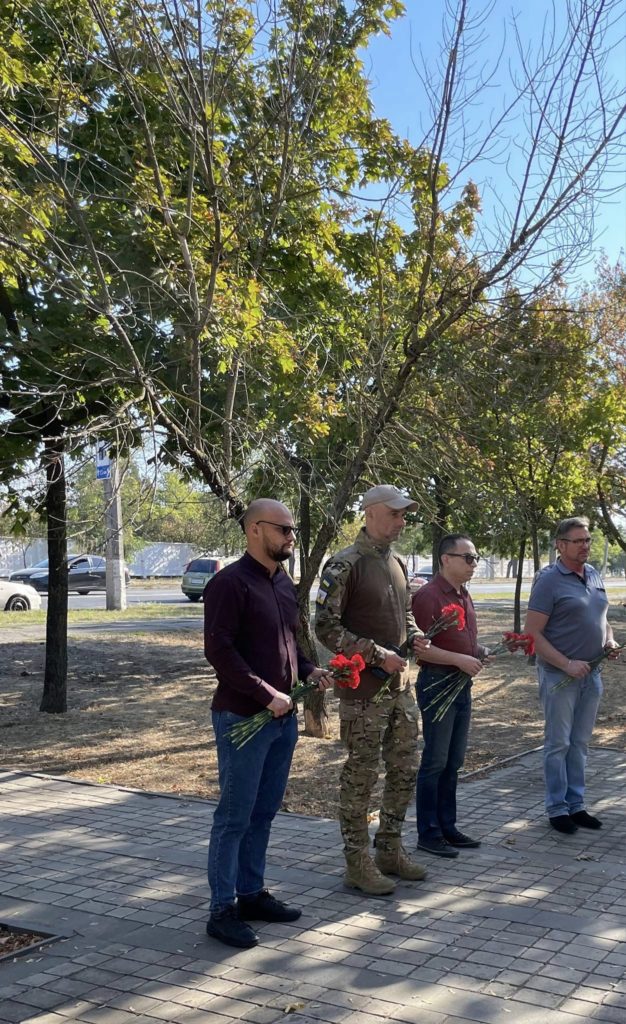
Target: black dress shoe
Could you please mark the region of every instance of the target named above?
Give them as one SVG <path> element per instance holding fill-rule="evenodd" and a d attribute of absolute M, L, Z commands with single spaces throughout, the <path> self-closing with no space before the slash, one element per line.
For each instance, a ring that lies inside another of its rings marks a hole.
<path fill-rule="evenodd" d="M 577 831 L 577 825 L 568 814 L 564 814 L 549 818 L 550 824 L 556 831 L 566 834 L 572 834 Z"/>
<path fill-rule="evenodd" d="M 435 855 L 447 858 L 454 858 L 458 856 L 458 850 L 456 849 L 442 837 L 438 837 L 432 839 L 418 840 L 417 847 L 421 850 L 428 852 Z"/>
<path fill-rule="evenodd" d="M 460 831 L 455 829 L 453 832 L 443 835 L 446 842 L 455 847 L 466 848 L 480 848 L 481 842 L 468 836 Z"/>
<path fill-rule="evenodd" d="M 252 897 L 238 897 L 237 908 L 238 917 L 242 920 L 259 920 L 267 922 L 293 922 L 300 918 L 302 911 L 297 908 L 293 908 L 278 900 L 265 889 Z"/>
<path fill-rule="evenodd" d="M 602 822 L 597 818 L 591 815 L 584 809 L 569 815 L 571 821 L 575 823 L 578 826 L 596 830 L 602 828 Z"/>
<path fill-rule="evenodd" d="M 239 948 L 251 948 L 259 944 L 259 938 L 252 928 L 238 917 L 234 906 L 228 906 L 222 910 L 212 913 L 206 926 L 207 934 L 227 945 Z"/>

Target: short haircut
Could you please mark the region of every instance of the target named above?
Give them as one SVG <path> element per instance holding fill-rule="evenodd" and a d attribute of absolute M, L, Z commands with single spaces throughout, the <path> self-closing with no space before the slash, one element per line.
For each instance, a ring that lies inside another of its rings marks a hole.
<path fill-rule="evenodd" d="M 555 540 L 563 539 L 572 529 L 579 528 L 584 528 L 589 529 L 589 521 L 587 517 L 583 517 L 578 516 L 564 519 L 559 522 L 556 529 Z"/>
<path fill-rule="evenodd" d="M 459 540 L 466 540 L 471 542 L 471 538 L 468 535 L 460 533 L 452 533 L 444 536 L 441 540 L 438 547 L 438 563 L 442 565 L 442 556 L 447 553 L 453 550 Z"/>

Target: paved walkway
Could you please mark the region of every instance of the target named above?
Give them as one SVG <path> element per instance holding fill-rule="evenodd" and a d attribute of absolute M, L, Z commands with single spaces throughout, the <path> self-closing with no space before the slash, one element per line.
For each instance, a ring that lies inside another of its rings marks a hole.
<path fill-rule="evenodd" d="M 342 861 L 337 823 L 284 814 L 274 823 L 269 877 L 274 890 L 305 908 L 297 925 L 260 925 L 261 946 L 249 951 L 231 951 L 206 937 L 207 897 L 204 875 L 211 804 L 17 773 L 0 773 L 0 921 L 62 934 L 66 937 L 33 954 L 0 963 L 0 1022 L 39 1024 L 159 1024 L 229 1024 L 233 1022 L 379 1024 L 384 1020 L 438 1024 L 473 1022 L 517 1024 L 580 1024 L 584 1021 L 626 1022 L 626 811 L 623 796 L 626 779 L 626 755 L 610 750 L 593 750 L 588 790 L 606 825 L 599 834 L 580 830 L 574 837 L 561 837 L 547 828 L 543 814 L 539 755 L 530 753 L 491 773 L 473 776 L 461 785 L 462 824 L 485 837 L 481 850 L 464 852 L 452 863 L 430 857 L 426 882 L 399 885 L 393 898 L 365 898 L 341 888 Z M 414 845 L 414 826 L 409 822 L 407 844 Z"/>

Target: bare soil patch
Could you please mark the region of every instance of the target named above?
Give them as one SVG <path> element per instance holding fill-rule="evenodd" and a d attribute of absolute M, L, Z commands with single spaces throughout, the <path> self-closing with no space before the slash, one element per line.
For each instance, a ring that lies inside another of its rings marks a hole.
<path fill-rule="evenodd" d="M 46 937 L 38 933 L 23 931 L 16 931 L 7 926 L 0 924 L 0 960 L 4 960 L 40 941 L 45 941 Z"/>
<path fill-rule="evenodd" d="M 0 644 L 0 767 L 34 771 L 154 791 L 214 798 L 218 795 L 216 756 L 210 723 L 210 702 L 216 679 L 203 656 L 200 630 L 160 631 L 156 621 L 147 633 L 101 633 L 69 638 L 69 711 L 64 715 L 41 714 L 38 710 L 43 683 L 44 644 L 20 638 L 17 629 L 6 636 L 14 641 Z M 509 756 L 539 745 L 542 740 L 542 723 L 534 671 L 524 658 L 502 656 L 475 681 L 472 731 L 465 769 L 470 771 L 492 765 Z M 301 735 L 284 804 L 286 811 L 336 818 L 339 771 L 345 757 L 339 738 L 336 700 L 329 700 L 331 738 L 323 741 Z M 593 743 L 626 750 L 625 665 L 622 661 L 608 666 L 604 674 L 605 690 Z M 495 642 L 503 630 L 511 628 L 511 602 L 496 601 L 478 605 L 481 638 Z M 619 642 L 626 641 L 626 618 L 613 622 Z"/>

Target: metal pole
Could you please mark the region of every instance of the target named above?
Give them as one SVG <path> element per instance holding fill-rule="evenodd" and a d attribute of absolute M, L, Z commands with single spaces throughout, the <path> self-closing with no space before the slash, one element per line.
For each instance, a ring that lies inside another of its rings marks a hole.
<path fill-rule="evenodd" d="M 106 550 L 106 610 L 121 610 L 127 608 L 123 542 L 123 531 L 121 509 L 121 502 L 117 464 L 116 460 L 111 459 L 111 479 L 104 479 L 105 515 Z"/>

